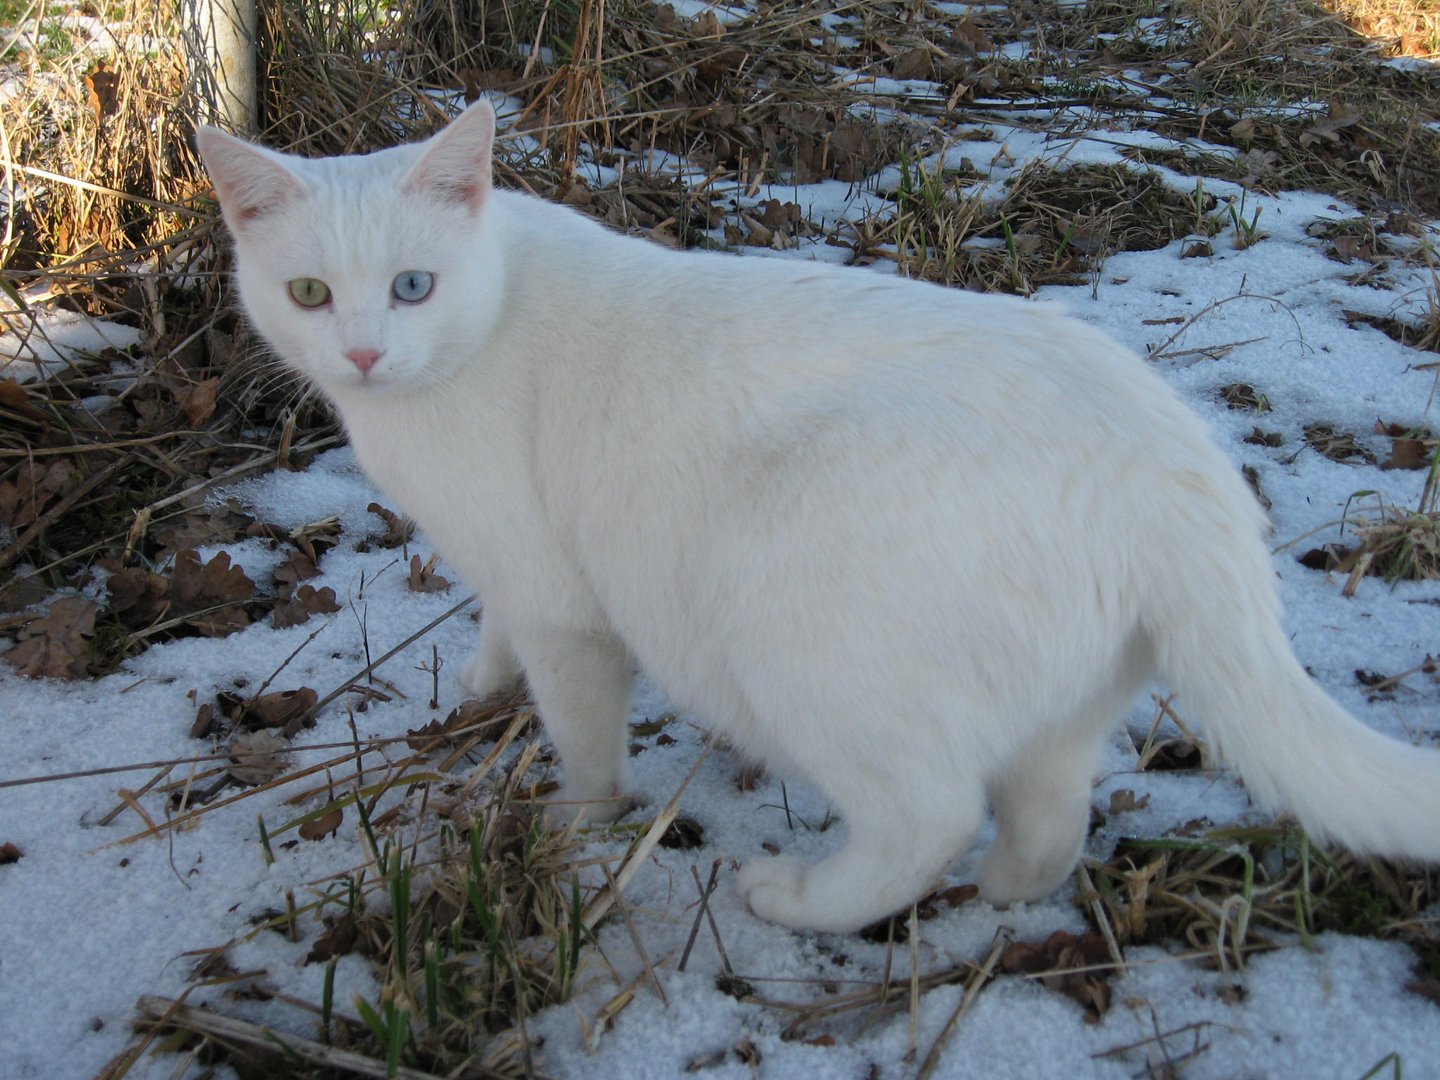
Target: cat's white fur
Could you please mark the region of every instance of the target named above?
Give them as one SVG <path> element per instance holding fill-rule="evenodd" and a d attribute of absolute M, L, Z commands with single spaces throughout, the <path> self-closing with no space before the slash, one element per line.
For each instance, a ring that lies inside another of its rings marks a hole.
<path fill-rule="evenodd" d="M 569 210 L 490 186 L 493 112 L 480 103 L 427 142 L 357 157 L 302 161 L 206 129 L 198 140 L 236 242 L 239 290 L 250 319 L 278 353 L 331 397 L 366 472 L 417 521 L 485 601 L 480 647 L 463 680 L 481 696 L 525 676 L 565 767 L 565 800 L 612 800 L 625 790 L 628 698 L 636 662 L 682 706 L 776 769 L 807 775 L 837 806 L 849 831 L 844 848 L 816 865 L 756 854 L 738 880 L 756 914 L 794 927 L 851 930 L 910 904 L 972 843 L 991 804 L 999 832 L 980 869 L 981 895 L 997 903 L 1041 896 L 1064 881 L 1080 854 L 1101 742 L 1141 688 L 1164 678 L 1261 800 L 1292 809 L 1309 829 L 1366 852 L 1440 860 L 1440 754 L 1386 739 L 1350 717 L 1305 675 L 1281 631 L 1261 513 L 1244 482 L 1158 375 L 1103 334 L 1040 305 L 826 266 L 675 251 L 615 234 Z M 392 298 L 391 279 L 410 269 L 433 273 L 434 293 L 417 305 Z M 310 276 L 329 284 L 330 304 L 305 310 L 287 296 L 286 282 Z"/>

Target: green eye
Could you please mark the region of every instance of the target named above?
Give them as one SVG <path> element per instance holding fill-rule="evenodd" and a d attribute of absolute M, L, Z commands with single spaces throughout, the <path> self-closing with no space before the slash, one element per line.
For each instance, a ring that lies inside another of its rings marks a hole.
<path fill-rule="evenodd" d="M 328 286 L 321 280 L 314 278 L 299 278 L 288 282 L 288 290 L 291 297 L 298 305 L 307 308 L 319 308 L 330 301 L 330 291 Z"/>
<path fill-rule="evenodd" d="M 392 284 L 392 292 L 395 298 L 406 303 L 418 303 L 427 298 L 433 287 L 433 274 L 424 271 L 410 270 L 398 274 Z"/>

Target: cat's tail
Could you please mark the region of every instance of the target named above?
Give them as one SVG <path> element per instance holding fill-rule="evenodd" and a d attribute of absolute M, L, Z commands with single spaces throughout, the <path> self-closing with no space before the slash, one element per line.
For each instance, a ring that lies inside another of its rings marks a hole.
<path fill-rule="evenodd" d="M 1311 835 L 1328 838 L 1356 852 L 1440 862 L 1440 750 L 1421 748 L 1379 734 L 1348 714 L 1311 679 L 1295 657 L 1282 630 L 1269 556 L 1258 539 L 1249 491 L 1239 491 L 1245 507 L 1235 507 L 1235 490 L 1212 490 L 1214 518 L 1184 525 L 1183 552 L 1168 551 L 1170 565 L 1148 602 L 1151 610 L 1144 619 L 1162 673 L 1177 692 L 1180 713 L 1198 719 L 1222 758 L 1233 764 L 1258 801 L 1292 811 Z M 1217 507 L 1236 508 L 1229 521 Z"/>

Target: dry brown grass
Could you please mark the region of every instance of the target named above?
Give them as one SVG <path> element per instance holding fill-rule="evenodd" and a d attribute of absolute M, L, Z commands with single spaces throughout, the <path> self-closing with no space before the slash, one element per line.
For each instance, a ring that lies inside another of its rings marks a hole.
<path fill-rule="evenodd" d="M 1440 9 L 1430 0 L 1319 0 L 1326 8 L 1335 12 L 1358 32 L 1381 44 L 1387 55 L 1405 55 L 1423 58 L 1440 58 Z"/>
<path fill-rule="evenodd" d="M 1299 830 L 1246 828 L 1214 830 L 1200 836 L 1123 841 L 1107 863 L 1090 862 L 1088 869 L 1102 907 L 1093 914 L 1120 945 L 1180 941 L 1222 969 L 1243 969 L 1248 954 L 1286 946 L 1295 935 L 1305 941 L 1325 930 L 1403 940 L 1416 951 L 1423 977 L 1440 978 L 1440 930 L 1424 914 L 1440 897 L 1440 880 L 1434 871 L 1325 851 L 1312 845 Z"/>
<path fill-rule="evenodd" d="M 0 100 L 0 123 L 6 133 L 4 152 L 7 184 L 17 190 L 18 212 L 9 219 L 0 259 L 9 273 L 84 258 L 90 264 L 74 268 L 83 272 L 122 252 L 131 257 L 164 252 L 174 237 L 194 224 L 197 216 L 186 212 L 198 186 L 198 164 L 188 142 L 183 96 L 185 73 L 179 50 L 154 47 L 174 38 L 174 27 L 162 10 L 140 1 L 125 5 L 123 31 L 112 35 L 105 59 L 77 48 L 51 56 L 29 54 L 21 59 L 20 90 Z"/>
<path fill-rule="evenodd" d="M 1199 184 L 1191 195 L 1180 194 L 1149 170 L 1119 166 L 1034 163 L 1027 164 L 1007 185 L 1003 198 L 971 194 L 974 177 L 917 166 L 903 168 L 893 216 L 868 229 L 860 238 L 861 253 L 889 254 L 886 244 L 908 276 L 980 290 L 1028 294 L 1045 284 L 1079 284 L 1096 275 L 1108 256 L 1120 251 L 1153 250 L 1185 236 L 1207 237 L 1217 231 L 1216 202 Z"/>

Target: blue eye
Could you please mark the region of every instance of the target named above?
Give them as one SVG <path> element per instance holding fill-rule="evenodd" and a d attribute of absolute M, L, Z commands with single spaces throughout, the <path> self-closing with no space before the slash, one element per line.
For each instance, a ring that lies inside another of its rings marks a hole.
<path fill-rule="evenodd" d="M 324 282 L 315 278 L 299 278 L 288 282 L 287 286 L 290 297 L 299 305 L 306 308 L 319 308 L 330 301 L 330 290 Z"/>
<path fill-rule="evenodd" d="M 392 284 L 392 293 L 396 299 L 406 303 L 419 303 L 427 298 L 433 287 L 433 274 L 424 271 L 410 270 L 403 272 L 396 276 Z"/>

